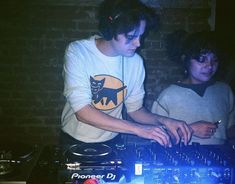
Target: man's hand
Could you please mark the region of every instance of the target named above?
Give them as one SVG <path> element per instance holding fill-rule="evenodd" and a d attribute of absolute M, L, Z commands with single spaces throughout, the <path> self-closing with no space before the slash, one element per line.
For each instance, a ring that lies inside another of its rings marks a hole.
<path fill-rule="evenodd" d="M 165 147 L 170 147 L 172 146 L 169 135 L 166 132 L 162 126 L 146 125 L 140 125 L 139 128 L 140 128 L 137 133 L 137 136 L 152 140 L 156 141 L 161 145 Z"/>
<path fill-rule="evenodd" d="M 183 140 L 185 145 L 187 145 L 191 138 L 192 133 L 192 129 L 183 121 L 173 119 L 155 114 L 149 112 L 143 107 L 137 111 L 129 113 L 128 113 L 132 119 L 133 119 L 137 122 L 144 124 L 151 124 L 162 128 L 160 128 L 163 133 L 168 134 L 168 138 L 170 134 L 172 140 L 174 140 L 173 143 L 176 144 L 177 144 L 181 141 L 179 140 Z"/>
<path fill-rule="evenodd" d="M 199 121 L 195 122 L 191 124 L 190 125 L 191 129 L 192 128 L 194 133 L 192 134 L 195 136 L 203 139 L 207 139 L 214 135 L 215 131 L 216 133 L 217 125 L 215 124 L 210 122 L 204 121 Z"/>
<path fill-rule="evenodd" d="M 165 119 L 164 119 L 163 123 L 168 131 L 167 131 L 174 143 L 177 144 L 182 140 L 183 141 L 185 145 L 187 145 L 191 138 L 192 134 L 193 131 L 191 127 L 187 125 L 184 121 L 177 120 L 175 119 L 167 118 Z"/>

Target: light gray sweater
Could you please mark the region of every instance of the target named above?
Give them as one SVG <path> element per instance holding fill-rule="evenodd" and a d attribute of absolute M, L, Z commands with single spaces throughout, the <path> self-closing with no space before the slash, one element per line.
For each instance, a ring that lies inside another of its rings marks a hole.
<path fill-rule="evenodd" d="M 215 82 L 215 83 L 207 87 L 203 96 L 198 95 L 196 92 L 189 88 L 183 87 L 176 84 L 172 84 L 161 93 L 158 98 L 153 104 L 152 108 L 152 112 L 165 116 L 177 119 L 182 120 L 190 124 L 194 122 L 202 120 L 211 122 L 215 122 L 222 119 L 222 123 L 219 126 L 215 134 L 209 139 L 203 139 L 193 136 L 190 143 L 194 142 L 198 142 L 201 144 L 223 144 L 226 139 L 226 130 L 230 127 L 235 124 L 234 96 L 230 87 L 226 84 L 222 82 Z"/>

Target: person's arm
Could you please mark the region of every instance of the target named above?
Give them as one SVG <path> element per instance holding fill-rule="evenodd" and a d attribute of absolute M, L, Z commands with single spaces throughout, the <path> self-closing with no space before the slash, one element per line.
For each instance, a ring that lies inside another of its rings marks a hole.
<path fill-rule="evenodd" d="M 168 135 L 167 134 L 161 127 L 162 126 L 150 125 L 143 125 L 136 123 L 128 121 L 115 118 L 108 115 L 94 108 L 90 105 L 87 105 L 75 113 L 78 120 L 96 127 L 99 128 L 110 131 L 122 133 L 134 134 L 141 137 L 157 141 L 158 143 L 164 146 L 171 146 L 170 140 Z"/>
<path fill-rule="evenodd" d="M 190 126 L 191 127 L 193 131 L 193 135 L 200 138 L 205 139 L 207 139 L 214 135 L 215 132 L 218 127 L 215 123 L 204 121 L 196 121 L 198 122 L 191 123 Z"/>
<path fill-rule="evenodd" d="M 227 131 L 227 138 L 230 139 L 235 139 L 235 125 L 231 126 Z"/>
<path fill-rule="evenodd" d="M 230 110 L 228 120 L 228 126 L 227 126 L 228 128 L 226 132 L 227 136 L 227 139 L 230 140 L 232 139 L 235 140 L 235 97 L 234 99 L 235 95 L 234 95 L 232 90 L 229 86 L 229 96 Z"/>
<path fill-rule="evenodd" d="M 184 144 L 187 145 L 191 137 L 192 131 L 190 127 L 183 121 L 181 121 L 174 119 L 154 114 L 148 111 L 147 111 L 144 107 L 136 111 L 128 113 L 131 118 L 137 122 L 145 124 L 162 125 L 164 125 L 173 135 L 176 140 L 176 144 L 178 144 L 181 138 L 184 140 Z"/>

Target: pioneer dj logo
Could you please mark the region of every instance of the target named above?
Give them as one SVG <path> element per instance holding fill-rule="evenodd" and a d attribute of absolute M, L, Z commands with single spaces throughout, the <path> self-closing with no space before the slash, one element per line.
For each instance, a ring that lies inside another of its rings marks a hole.
<path fill-rule="evenodd" d="M 112 109 L 116 107 L 123 102 L 127 91 L 126 87 L 121 80 L 112 76 L 104 75 L 97 75 L 93 77 L 91 75 L 90 77 L 90 81 L 92 96 L 92 103 L 95 108 L 102 110 L 108 110 Z"/>
<path fill-rule="evenodd" d="M 112 173 L 100 174 L 83 174 L 73 173 L 71 177 L 72 180 L 81 180 L 92 179 L 96 179 L 100 180 L 101 179 L 109 181 L 114 181 L 116 179 L 116 175 Z"/>

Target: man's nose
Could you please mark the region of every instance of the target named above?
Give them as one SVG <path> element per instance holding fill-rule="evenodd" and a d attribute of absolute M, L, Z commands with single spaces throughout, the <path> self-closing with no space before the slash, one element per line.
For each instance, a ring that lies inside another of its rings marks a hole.
<path fill-rule="evenodd" d="M 136 47 L 140 47 L 141 44 L 140 37 L 136 37 L 133 41 L 133 43 Z"/>

